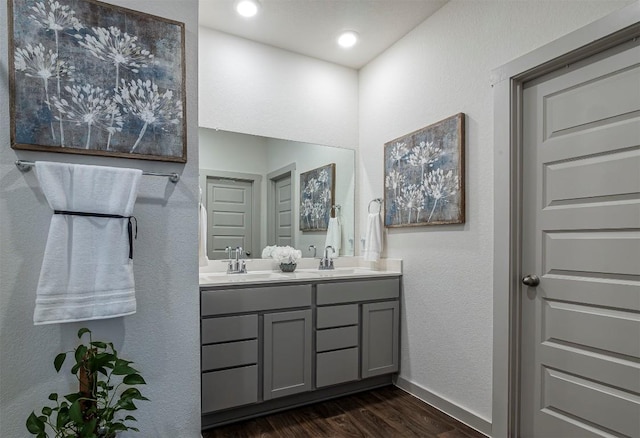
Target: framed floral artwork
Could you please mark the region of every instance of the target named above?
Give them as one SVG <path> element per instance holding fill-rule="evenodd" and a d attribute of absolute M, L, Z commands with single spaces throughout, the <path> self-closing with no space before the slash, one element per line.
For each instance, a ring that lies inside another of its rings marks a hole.
<path fill-rule="evenodd" d="M 301 231 L 327 231 L 329 221 L 331 214 L 331 210 L 335 197 L 335 163 L 331 163 L 300 174 L 300 208 L 299 227 Z"/>
<path fill-rule="evenodd" d="M 385 187 L 384 206 L 384 227 L 398 227 L 465 223 L 464 158 L 465 136 L 465 115 L 460 113 L 387 143 L 384 147 L 384 183 Z"/>
<path fill-rule="evenodd" d="M 11 146 L 15 149 L 112 156 L 167 161 L 186 162 L 185 71 L 185 31 L 183 23 L 92 0 L 8 0 L 10 53 L 9 65 Z"/>

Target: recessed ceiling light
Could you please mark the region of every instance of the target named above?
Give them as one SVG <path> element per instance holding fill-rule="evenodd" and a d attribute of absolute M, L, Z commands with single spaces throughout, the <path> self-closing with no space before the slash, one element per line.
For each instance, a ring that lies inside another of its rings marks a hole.
<path fill-rule="evenodd" d="M 259 4 L 257 0 L 241 0 L 236 3 L 236 11 L 242 16 L 247 18 L 252 17 L 256 15 L 259 9 Z"/>
<path fill-rule="evenodd" d="M 357 43 L 358 39 L 358 33 L 354 31 L 345 31 L 340 35 L 338 39 L 338 43 L 341 47 L 345 48 L 349 48 L 354 46 Z"/>

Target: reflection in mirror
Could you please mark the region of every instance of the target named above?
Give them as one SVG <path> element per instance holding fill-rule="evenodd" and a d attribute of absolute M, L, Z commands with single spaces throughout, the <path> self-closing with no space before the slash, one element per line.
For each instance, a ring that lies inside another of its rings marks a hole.
<path fill-rule="evenodd" d="M 246 253 L 247 258 L 260 258 L 264 247 L 270 245 L 291 246 L 302 251 L 303 257 L 313 257 L 312 245 L 318 249 L 317 255 L 321 255 L 327 241 L 327 231 L 302 231 L 300 225 L 301 206 L 300 179 L 301 174 L 335 162 L 335 198 L 331 215 L 337 217 L 340 224 L 340 256 L 354 255 L 354 188 L 355 154 L 353 150 L 210 129 L 199 128 L 200 185 L 203 192 L 202 199 L 207 211 L 207 255 L 211 260 L 228 258 L 225 247 L 242 247 Z"/>

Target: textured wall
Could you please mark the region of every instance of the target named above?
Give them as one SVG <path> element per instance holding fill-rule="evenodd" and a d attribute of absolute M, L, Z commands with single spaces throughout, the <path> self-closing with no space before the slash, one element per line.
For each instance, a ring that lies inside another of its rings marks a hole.
<path fill-rule="evenodd" d="M 253 42 L 201 27 L 200 32 L 200 126 L 276 138 L 356 149 L 358 140 L 358 83 L 357 72 L 351 69 Z"/>
<path fill-rule="evenodd" d="M 360 71 L 359 168 L 359 211 L 365 211 L 369 200 L 383 194 L 383 146 L 386 142 L 459 112 L 467 114 L 466 177 L 467 223 L 463 225 L 396 229 L 386 232 L 387 256 L 404 258 L 404 288 L 402 330 L 402 377 L 486 420 L 491 421 L 492 344 L 493 146 L 492 92 L 489 80 L 491 70 L 631 2 L 627 1 L 452 1 Z"/>
<path fill-rule="evenodd" d="M 196 0 L 153 1 L 149 0 L 118 0 L 111 3 L 184 22 L 186 26 L 188 161 L 186 165 L 145 161 L 21 151 L 10 149 L 7 61 L 7 34 L 4 25 L 0 34 L 0 222 L 0 436 L 9 438 L 28 436 L 24 424 L 29 413 L 46 402 L 51 391 L 72 392 L 78 384 L 71 375 L 54 373 L 53 358 L 57 353 L 75 347 L 77 329 L 86 325 L 94 331 L 96 338 L 111 339 L 122 355 L 136 362 L 148 384 L 141 391 L 153 401 L 140 404 L 136 414 L 142 433 L 122 436 L 199 438 L 200 413 L 199 338 L 199 306 L 197 276 L 197 177 L 198 173 L 197 92 L 197 20 L 198 4 Z M 134 212 L 139 224 L 134 263 L 138 312 L 133 316 L 92 322 L 33 327 L 32 320 L 36 287 L 51 214 L 33 172 L 22 173 L 12 164 L 16 158 L 132 167 L 161 172 L 177 171 L 183 176 L 176 186 L 164 178 L 143 177 Z M 0 4 L 0 23 L 7 23 L 6 3 Z"/>

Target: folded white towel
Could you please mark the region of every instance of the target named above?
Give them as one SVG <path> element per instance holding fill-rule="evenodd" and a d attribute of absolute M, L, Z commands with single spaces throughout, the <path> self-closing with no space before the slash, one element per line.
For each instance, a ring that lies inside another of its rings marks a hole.
<path fill-rule="evenodd" d="M 79 212 L 95 214 L 120 215 L 126 218 L 115 218 L 75 215 L 59 213 L 52 217 L 38 285 L 34 315 L 34 325 L 110 318 L 136 313 L 136 304 L 132 261 L 130 257 L 130 237 L 129 227 L 142 170 L 60 163 L 36 162 L 35 166 L 38 180 L 50 207 L 55 211 Z"/>
<path fill-rule="evenodd" d="M 199 203 L 199 266 L 204 267 L 208 266 L 207 247 L 207 216 L 206 207 L 201 203 Z"/>
<path fill-rule="evenodd" d="M 369 261 L 378 261 L 383 248 L 383 241 L 381 217 L 379 212 L 377 213 L 369 213 L 367 220 L 367 227 L 365 237 L 365 241 L 364 260 Z"/>
<path fill-rule="evenodd" d="M 208 227 L 207 220 L 207 209 L 202 202 L 202 187 L 197 187 L 200 191 L 200 201 L 198 204 L 198 219 L 200 223 L 200 227 L 198 230 L 198 265 L 201 267 L 209 265 L 209 259 L 207 256 L 207 231 Z"/>
<path fill-rule="evenodd" d="M 340 251 L 341 246 L 342 236 L 341 224 L 339 218 L 335 217 L 329 219 L 327 234 L 325 242 L 325 247 L 329 246 L 333 247 L 333 253 L 329 255 L 333 257 L 337 257 Z"/>

